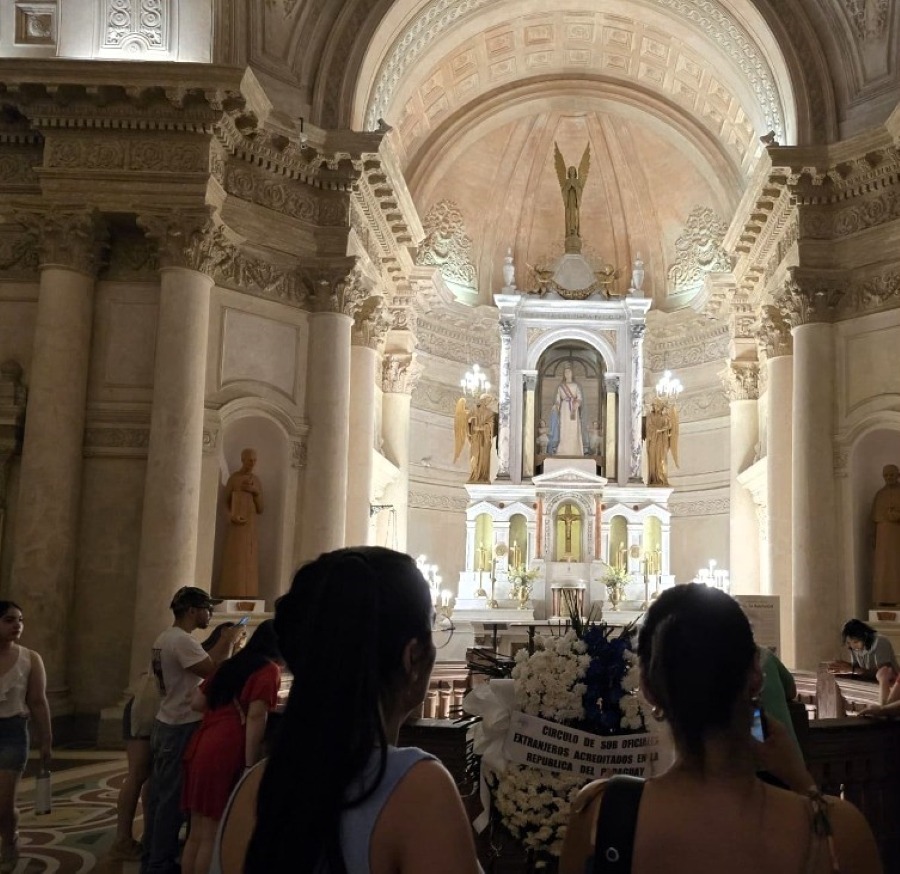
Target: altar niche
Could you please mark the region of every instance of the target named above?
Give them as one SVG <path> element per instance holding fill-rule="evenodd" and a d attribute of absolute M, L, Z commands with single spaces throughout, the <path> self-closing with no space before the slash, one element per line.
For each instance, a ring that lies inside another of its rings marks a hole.
<path fill-rule="evenodd" d="M 541 472 L 545 458 L 592 458 L 601 472 L 605 466 L 605 458 L 608 405 L 605 388 L 606 367 L 601 354 L 584 341 L 569 340 L 554 344 L 544 351 L 538 364 L 535 391 L 533 433 L 535 437 L 534 453 L 535 465 Z"/>

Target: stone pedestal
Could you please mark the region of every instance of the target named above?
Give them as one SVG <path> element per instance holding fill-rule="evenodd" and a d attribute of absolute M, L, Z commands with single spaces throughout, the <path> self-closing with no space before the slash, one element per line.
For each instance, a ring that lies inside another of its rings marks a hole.
<path fill-rule="evenodd" d="M 154 377 L 153 401 L 144 496 L 131 667 L 132 680 L 147 668 L 152 641 L 173 620 L 169 607 L 173 593 L 181 586 L 195 584 L 203 436 L 205 385 L 211 279 L 203 273 L 184 267 L 171 266 L 162 268 Z"/>
<path fill-rule="evenodd" d="M 343 546 L 345 542 L 346 508 L 348 473 L 347 468 L 349 443 L 351 318 L 340 312 L 320 312 L 310 315 L 306 401 L 309 430 L 301 526 L 301 559 L 306 560 L 314 559 L 320 554 Z"/>
<path fill-rule="evenodd" d="M 66 671 L 68 652 L 67 626 L 71 616 L 82 477 L 82 451 L 93 310 L 94 276 L 60 266 L 44 266 L 41 274 L 21 468 L 15 544 L 9 596 L 22 606 L 26 619 L 23 643 L 41 654 L 47 671 L 49 700 L 54 717 L 70 709 Z"/>

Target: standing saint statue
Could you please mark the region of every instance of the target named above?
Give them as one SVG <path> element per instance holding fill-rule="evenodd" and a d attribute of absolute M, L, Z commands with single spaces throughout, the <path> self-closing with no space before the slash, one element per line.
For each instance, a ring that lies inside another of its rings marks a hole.
<path fill-rule="evenodd" d="M 679 426 L 677 408 L 658 398 L 652 402 L 650 411 L 646 418 L 646 436 L 648 467 L 648 486 L 669 486 L 667 471 L 667 461 L 670 451 L 676 467 L 678 466 L 678 440 Z"/>
<path fill-rule="evenodd" d="M 883 476 L 885 484 L 875 495 L 871 513 L 871 520 L 874 524 L 873 598 L 875 605 L 900 605 L 900 469 L 897 465 L 889 464 L 883 468 Z"/>
<path fill-rule="evenodd" d="M 566 366 L 563 373 L 563 378 L 558 387 L 554 405 L 558 414 L 559 424 L 559 442 L 554 454 L 561 456 L 575 456 L 580 457 L 584 455 L 583 427 L 582 421 L 583 399 L 582 389 L 574 379 L 573 368 Z"/>
<path fill-rule="evenodd" d="M 583 189 L 588 175 L 590 164 L 590 146 L 586 146 L 578 168 L 573 165 L 567 168 L 565 162 L 557 144 L 555 142 L 555 165 L 564 204 L 565 214 L 565 253 L 580 253 L 581 249 L 580 220 L 580 212 Z"/>
<path fill-rule="evenodd" d="M 231 598 L 256 598 L 259 590 L 259 562 L 256 517 L 264 511 L 260 480 L 253 472 L 257 459 L 255 450 L 248 448 L 241 451 L 241 468 L 232 474 L 226 482 L 224 500 L 228 515 L 228 525 L 219 581 L 215 594 Z"/>
<path fill-rule="evenodd" d="M 457 402 L 454 419 L 455 452 L 454 463 L 459 456 L 464 444 L 468 438 L 470 453 L 470 468 L 469 483 L 490 483 L 491 448 L 494 440 L 496 415 L 493 409 L 494 397 L 488 394 L 482 394 L 475 403 L 474 410 L 470 411 L 465 398 L 460 398 Z"/>

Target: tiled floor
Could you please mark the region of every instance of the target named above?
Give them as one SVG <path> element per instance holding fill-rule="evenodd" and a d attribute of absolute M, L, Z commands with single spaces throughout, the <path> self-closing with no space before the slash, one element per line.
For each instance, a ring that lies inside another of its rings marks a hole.
<path fill-rule="evenodd" d="M 59 761 L 54 763 L 53 786 L 53 811 L 48 815 L 36 816 L 33 811 L 34 777 L 23 778 L 19 795 L 21 857 L 14 874 L 81 874 L 86 871 L 101 874 L 137 874 L 139 863 L 112 861 L 105 857 L 114 838 L 116 800 L 126 769 L 124 753 L 112 752 L 75 752 L 61 754 Z"/>

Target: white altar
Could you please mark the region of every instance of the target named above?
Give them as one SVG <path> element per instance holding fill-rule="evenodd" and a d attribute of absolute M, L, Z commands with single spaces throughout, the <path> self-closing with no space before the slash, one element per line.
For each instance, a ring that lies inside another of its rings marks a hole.
<path fill-rule="evenodd" d="M 594 605 L 602 606 L 608 620 L 613 609 L 603 577 L 614 567 L 629 574 L 620 610 L 640 611 L 659 588 L 675 583 L 669 569 L 671 513 L 667 507 L 672 488 L 645 486 L 643 474 L 643 377 L 642 344 L 649 301 L 633 286 L 624 297 L 609 296 L 607 287 L 589 283 L 590 264 L 578 254 L 563 257 L 581 262 L 587 287 L 567 290 L 565 283 L 574 273 L 558 269 L 538 292 L 523 295 L 510 283 L 495 298 L 499 310 L 501 347 L 496 478 L 491 483 L 468 483 L 469 504 L 466 510 L 466 565 L 460 575 L 453 622 L 518 623 L 565 616 L 573 599 L 586 616 Z"/>

